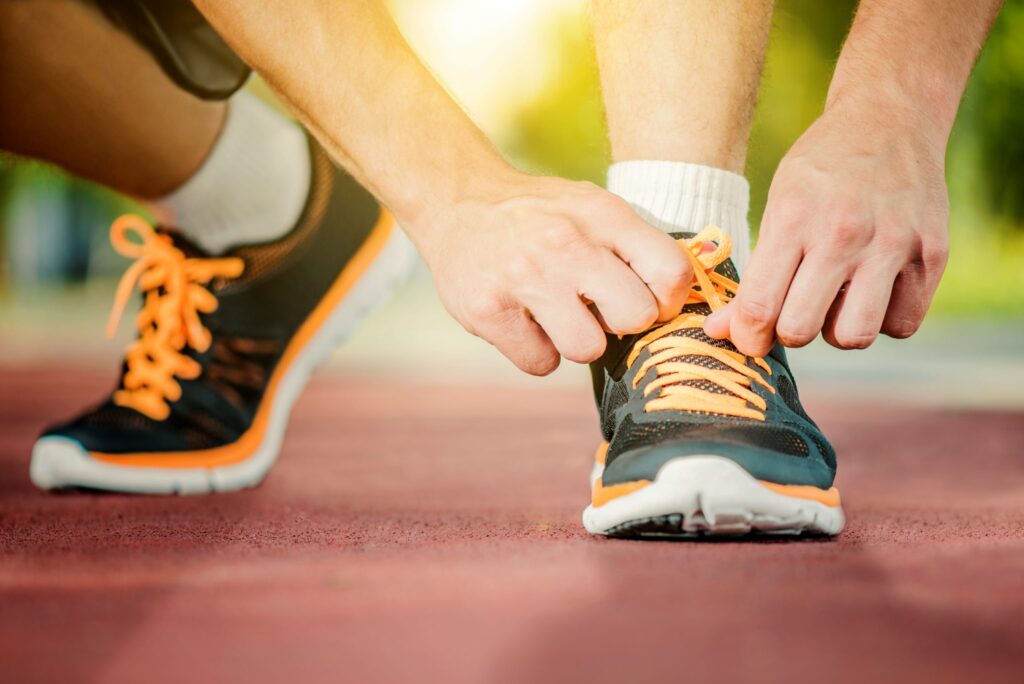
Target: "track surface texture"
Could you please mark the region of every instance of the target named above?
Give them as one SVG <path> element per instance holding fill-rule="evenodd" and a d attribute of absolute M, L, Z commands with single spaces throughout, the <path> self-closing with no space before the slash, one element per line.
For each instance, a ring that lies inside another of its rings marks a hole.
<path fill-rule="evenodd" d="M 587 393 L 543 384 L 511 388 L 441 387 L 327 377 L 316 380 L 297 406 L 280 462 L 260 489 L 211 497 L 157 498 L 81 493 L 45 494 L 32 489 L 27 476 L 30 445 L 43 423 L 73 411 L 108 389 L 109 377 L 82 371 L 11 369 L 0 374 L 0 679 L 9 682 L 275 682 L 470 682 L 825 681 L 1018 682 L 1024 667 L 1024 413 L 947 412 L 809 400 L 810 408 L 837 447 L 848 528 L 837 540 L 649 542 L 591 538 L 580 527 L 597 422 Z"/>

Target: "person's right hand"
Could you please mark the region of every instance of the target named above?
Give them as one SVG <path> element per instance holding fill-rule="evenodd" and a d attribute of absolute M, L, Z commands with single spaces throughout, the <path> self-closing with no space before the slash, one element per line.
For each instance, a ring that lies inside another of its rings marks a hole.
<path fill-rule="evenodd" d="M 682 309 L 692 278 L 690 263 L 675 240 L 640 219 L 624 200 L 592 184 L 545 177 L 526 177 L 512 190 L 494 196 L 456 203 L 441 214 L 419 218 L 429 224 L 414 232 L 420 250 L 430 269 L 445 307 L 469 332 L 487 340 L 522 370 L 533 375 L 546 375 L 559 366 L 560 356 L 582 364 L 598 359 L 605 350 L 605 331 L 620 334 L 642 332 L 658 320 L 668 321 Z"/>

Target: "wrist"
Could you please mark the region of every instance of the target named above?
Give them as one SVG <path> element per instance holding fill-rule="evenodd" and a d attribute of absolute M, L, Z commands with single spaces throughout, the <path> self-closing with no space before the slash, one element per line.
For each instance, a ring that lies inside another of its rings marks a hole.
<path fill-rule="evenodd" d="M 472 171 L 446 175 L 444 184 L 420 187 L 408 193 L 398 204 L 388 204 L 396 218 L 421 250 L 430 251 L 432 246 L 445 244 L 458 232 L 476 227 L 487 218 L 484 214 L 487 210 L 511 198 L 525 194 L 531 177 L 501 160 L 492 165 L 478 165 Z"/>
<path fill-rule="evenodd" d="M 515 187 L 524 175 L 495 154 L 493 158 L 471 160 L 426 160 L 423 165 L 407 165 L 391 192 L 382 191 L 381 196 L 400 224 L 408 230 L 432 231 L 434 226 L 445 223 L 440 219 L 458 207 L 476 202 L 484 202 L 508 192 L 508 188 Z"/>
<path fill-rule="evenodd" d="M 825 111 L 840 110 L 856 114 L 861 118 L 911 130 L 925 136 L 932 142 L 944 147 L 955 119 L 964 85 L 960 80 L 951 78 L 943 64 L 915 55 L 888 55 L 881 49 L 873 49 L 869 46 L 858 45 L 856 50 L 847 45 L 840 57 L 826 98 Z"/>
<path fill-rule="evenodd" d="M 948 92 L 925 92 L 920 89 L 912 92 L 901 86 L 898 80 L 863 78 L 859 79 L 839 79 L 838 68 L 837 76 L 829 90 L 825 106 L 825 114 L 842 116 L 860 131 L 882 131 L 891 134 L 896 131 L 921 139 L 937 149 L 944 151 L 956 113 L 956 105 L 949 106 L 945 103 L 950 97 Z"/>

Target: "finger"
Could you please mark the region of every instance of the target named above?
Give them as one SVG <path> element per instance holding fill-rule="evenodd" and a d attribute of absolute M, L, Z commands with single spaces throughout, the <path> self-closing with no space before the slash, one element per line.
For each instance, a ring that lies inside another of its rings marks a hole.
<path fill-rule="evenodd" d="M 892 296 L 882 324 L 882 331 L 889 336 L 902 339 L 911 336 L 920 326 L 931 298 L 927 291 L 923 272 L 918 268 L 908 267 L 898 274 L 894 283 Z"/>
<path fill-rule="evenodd" d="M 602 249 L 598 258 L 599 268 L 590 268 L 579 276 L 580 295 L 595 305 L 605 329 L 609 332 L 619 334 L 637 333 L 649 329 L 659 317 L 659 305 L 650 289 L 631 268 L 610 252 Z"/>
<path fill-rule="evenodd" d="M 839 345 L 835 337 L 835 326 L 844 303 L 847 291 L 847 287 L 842 287 L 830 307 L 825 319 L 821 334 L 828 344 L 838 348 Z"/>
<path fill-rule="evenodd" d="M 556 297 L 547 296 L 535 299 L 524 299 L 523 303 L 557 349 L 564 358 L 577 363 L 589 363 L 602 356 L 606 345 L 606 335 L 598 321 L 576 293 L 570 291 Z"/>
<path fill-rule="evenodd" d="M 544 376 L 552 372 L 558 367 L 561 358 L 557 349 L 540 325 L 522 308 L 511 308 L 500 314 L 491 317 L 476 323 L 473 333 L 488 341 L 520 369 L 532 375 Z"/>
<path fill-rule="evenodd" d="M 920 327 L 938 285 L 945 266 L 947 255 L 945 246 L 940 244 L 903 268 L 896 278 L 890 302 L 882 324 L 882 332 L 892 337 L 899 338 L 909 337 Z"/>
<path fill-rule="evenodd" d="M 602 243 L 608 247 L 639 276 L 654 296 L 658 307 L 658 321 L 667 321 L 679 314 L 686 300 L 693 277 L 692 267 L 680 244 L 669 235 L 649 225 L 629 210 L 629 216 L 624 217 L 620 225 L 599 235 Z"/>
<path fill-rule="evenodd" d="M 839 349 L 864 349 L 871 345 L 877 337 L 882 325 L 890 299 L 896 274 L 894 268 L 872 269 L 864 268 L 855 273 L 846 288 L 841 299 L 833 309 L 831 318 L 828 322 L 829 334 L 826 341 Z"/>
<path fill-rule="evenodd" d="M 769 233 L 757 246 L 743 274 L 739 290 L 732 304 L 729 334 L 733 343 L 742 353 L 752 356 L 762 356 L 768 353 L 774 342 L 776 323 L 794 275 L 801 261 L 802 251 L 799 247 Z"/>
<path fill-rule="evenodd" d="M 714 339 L 724 339 L 729 336 L 732 317 L 735 309 L 732 300 L 726 306 L 713 314 L 707 317 L 704 324 L 704 332 L 710 337 Z"/>
<path fill-rule="evenodd" d="M 798 347 L 806 345 L 815 338 L 822 329 L 827 314 L 848 276 L 848 269 L 832 259 L 809 253 L 802 262 L 791 283 L 776 325 L 776 333 L 780 342 L 787 347 Z"/>

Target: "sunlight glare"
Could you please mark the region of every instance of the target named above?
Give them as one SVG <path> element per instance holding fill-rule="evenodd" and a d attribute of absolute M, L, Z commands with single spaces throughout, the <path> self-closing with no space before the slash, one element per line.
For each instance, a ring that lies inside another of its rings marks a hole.
<path fill-rule="evenodd" d="M 559 54 L 556 30 L 561 21 L 583 20 L 586 0 L 390 0 L 389 5 L 401 30 L 412 47 L 480 126 L 491 135 L 500 136 L 518 109 L 538 96 L 557 73 Z"/>

